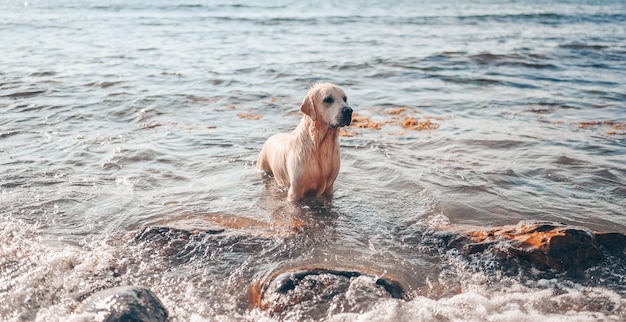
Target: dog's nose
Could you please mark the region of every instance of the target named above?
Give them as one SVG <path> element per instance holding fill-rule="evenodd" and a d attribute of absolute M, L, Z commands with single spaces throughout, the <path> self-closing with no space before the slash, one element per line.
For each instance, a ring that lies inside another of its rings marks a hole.
<path fill-rule="evenodd" d="M 353 111 L 351 107 L 348 106 L 344 106 L 342 109 L 342 114 L 347 114 L 351 115 Z"/>

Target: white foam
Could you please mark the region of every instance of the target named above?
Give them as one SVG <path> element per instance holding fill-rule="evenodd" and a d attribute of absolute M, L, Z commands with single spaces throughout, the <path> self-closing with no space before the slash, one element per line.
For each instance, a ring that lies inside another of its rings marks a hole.
<path fill-rule="evenodd" d="M 160 256 L 154 249 L 141 242 L 133 242 L 135 233 L 131 232 L 115 235 L 78 247 L 61 243 L 47 244 L 39 237 L 41 233 L 36 226 L 11 218 L 1 218 L 0 223 L 0 321 L 94 321 L 94 315 L 76 312 L 84 298 L 98 291 L 121 285 L 139 285 L 151 289 L 175 319 L 201 321 L 206 317 L 213 321 L 222 320 L 226 321 L 239 315 L 236 307 L 240 299 L 237 295 L 210 299 L 206 299 L 206 284 L 199 286 L 198 276 L 202 276 L 204 266 L 202 262 L 194 261 L 182 266 L 172 266 L 167 257 Z M 215 284 L 224 283 L 228 281 L 215 281 L 213 274 L 205 277 Z"/>
<path fill-rule="evenodd" d="M 379 303 L 369 311 L 361 314 L 346 313 L 330 317 L 327 321 L 431 321 L 435 320 L 454 321 L 565 321 L 570 322 L 574 321 L 623 320 L 624 316 L 609 315 L 580 307 L 559 313 L 547 312 L 543 309 L 541 303 L 545 301 L 559 305 L 568 305 L 583 300 L 578 292 L 572 291 L 565 294 L 556 296 L 551 290 L 537 290 L 533 291 L 507 293 L 503 292 L 497 292 L 488 296 L 473 292 L 467 292 L 450 297 L 438 300 L 420 297 L 407 302 L 399 300 L 386 300 Z M 617 307 L 625 305 L 625 301 L 616 294 L 607 294 Z M 612 292 L 603 289 L 603 294 Z"/>
<path fill-rule="evenodd" d="M 142 285 L 151 289 L 161 300 L 174 320 L 193 321 L 225 321 L 242 319 L 268 321 L 274 320 L 264 312 L 254 310 L 241 317 L 241 296 L 237 294 L 215 298 L 230 281 L 217 281 L 212 273 L 202 277 L 206 263 L 197 260 L 176 267 L 144 244 L 118 240 L 132 240 L 133 232 L 79 247 L 64 244 L 48 245 L 41 240 L 36 226 L 10 218 L 3 218 L 0 223 L 0 321 L 83 321 L 94 320 L 89 314 L 76 314 L 75 310 L 85 296 L 97 291 L 119 285 Z M 458 262 L 456 269 L 461 293 L 450 297 L 435 299 L 417 296 L 412 300 L 382 299 L 362 313 L 342 313 L 328 317 L 327 321 L 426 321 L 439 320 L 462 321 L 573 321 L 622 320 L 626 319 L 626 299 L 614 291 L 600 287 L 590 287 L 558 279 L 542 279 L 524 284 L 516 280 L 497 277 L 498 285 L 492 285 L 493 278 Z"/>
<path fill-rule="evenodd" d="M 0 316 L 9 321 L 24 319 L 42 321 L 55 321 L 68 314 L 79 304 L 76 299 L 96 288 L 105 287 L 110 283 L 113 274 L 110 264 L 113 259 L 113 253 L 105 249 L 95 252 L 84 252 L 78 248 L 67 245 L 55 247 L 42 243 L 36 227 L 20 221 L 4 217 L 0 224 L 0 256 L 3 268 L 0 272 Z"/>

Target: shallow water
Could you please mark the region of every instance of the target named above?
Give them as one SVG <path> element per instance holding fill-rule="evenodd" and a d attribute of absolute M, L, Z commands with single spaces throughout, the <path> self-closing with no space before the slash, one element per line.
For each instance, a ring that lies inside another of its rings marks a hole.
<path fill-rule="evenodd" d="M 81 319 L 74 311 L 85 297 L 107 287 L 130 284 L 147 286 L 156 293 L 176 321 L 286 318 L 340 320 L 537 320 L 626 319 L 626 272 L 620 259 L 611 258 L 577 278 L 533 271 L 509 272 L 488 256 L 466 257 L 440 247 L 429 233 L 438 224 L 506 225 L 529 219 L 557 221 L 603 231 L 626 231 L 626 27 L 624 2 L 515 1 L 479 1 L 413 2 L 319 1 L 314 4 L 256 1 L 247 3 L 160 1 L 141 3 L 114 1 L 3 2 L 0 6 L 0 268 L 0 318 L 8 321 Z M 298 107 L 309 86 L 316 81 L 332 81 L 344 88 L 356 113 L 382 123 L 380 130 L 349 127 L 341 139 L 342 165 L 331 204 L 309 201 L 295 207 L 284 201 L 286 193 L 257 175 L 254 164 L 262 143 L 272 134 L 291 130 L 299 121 Z M 410 301 L 347 294 L 348 311 L 339 305 L 322 312 L 308 312 L 303 306 L 277 317 L 248 307 L 247 291 L 253 283 L 280 269 L 317 265 L 368 270 L 400 280 L 411 294 Z M 241 217 L 255 221 L 250 229 L 194 235 L 150 230 L 154 226 L 173 225 L 190 216 L 202 223 Z M 398 122 L 409 117 L 432 121 L 438 128 L 420 131 L 403 128 Z M 299 234 L 277 231 L 271 223 L 296 220 L 306 227 Z"/>

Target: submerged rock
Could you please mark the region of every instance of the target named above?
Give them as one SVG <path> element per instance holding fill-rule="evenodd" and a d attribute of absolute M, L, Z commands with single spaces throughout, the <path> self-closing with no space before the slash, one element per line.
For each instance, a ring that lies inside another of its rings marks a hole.
<path fill-rule="evenodd" d="M 284 317 L 288 316 L 289 312 L 296 312 L 309 318 L 316 319 L 332 314 L 347 312 L 358 312 L 368 309 L 370 305 L 382 298 L 409 299 L 405 289 L 400 283 L 393 279 L 386 277 L 381 277 L 374 274 L 355 270 L 336 268 L 300 268 L 292 270 L 277 272 L 266 279 L 252 286 L 249 294 L 251 306 L 265 310 L 272 314 Z"/>
<path fill-rule="evenodd" d="M 148 322 L 153 322 L 168 321 L 168 313 L 166 309 L 157 297 L 147 288 L 132 286 L 119 286 L 99 292 L 89 297 L 79 309 L 80 313 L 90 313 L 96 316 L 98 321 L 111 322 L 125 321 Z"/>
<path fill-rule="evenodd" d="M 608 256 L 616 255 L 623 259 L 626 248 L 626 235 L 619 233 L 602 233 L 594 232 L 587 228 L 552 222 L 534 221 L 521 221 L 517 225 L 494 227 L 461 226 L 457 225 L 441 227 L 433 232 L 429 232 L 428 239 L 441 249 L 458 249 L 464 255 L 483 254 L 492 259 L 492 253 L 504 264 L 502 268 L 516 270 L 532 266 L 540 270 L 577 275 L 592 266 L 600 264 Z M 367 310 L 369 306 L 383 298 L 410 300 L 415 294 L 408 295 L 407 289 L 418 290 L 416 294 L 428 294 L 433 290 L 421 292 L 416 285 L 408 285 L 395 279 L 365 269 L 346 269 L 334 267 L 303 267 L 277 271 L 253 285 L 249 292 L 250 308 L 259 308 L 280 319 L 318 319 L 334 314 L 346 312 L 359 312 Z M 453 294 L 461 292 L 461 290 L 440 290 L 437 294 Z M 428 284 L 429 289 L 439 287 Z"/>
<path fill-rule="evenodd" d="M 530 263 L 543 270 L 549 269 L 571 273 L 579 273 L 604 259 L 600 246 L 612 251 L 619 251 L 626 247 L 626 235 L 619 233 L 595 233 L 587 228 L 551 222 L 527 221 L 522 221 L 516 225 L 491 228 L 452 226 L 448 227 L 440 234 L 447 239 L 448 246 L 460 249 L 467 254 L 472 254 L 482 252 L 491 252 L 503 257 L 519 259 Z"/>
<path fill-rule="evenodd" d="M 618 252 L 616 253 L 623 252 L 626 248 L 626 235 L 619 233 L 602 233 L 596 232 L 596 239 L 599 244 L 604 247 L 611 252 Z"/>

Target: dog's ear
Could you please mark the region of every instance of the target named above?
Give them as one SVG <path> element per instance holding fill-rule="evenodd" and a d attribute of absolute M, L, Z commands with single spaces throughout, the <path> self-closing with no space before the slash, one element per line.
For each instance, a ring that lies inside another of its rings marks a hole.
<path fill-rule="evenodd" d="M 313 101 L 312 94 L 313 93 L 308 93 L 303 100 L 300 109 L 304 114 L 308 115 L 311 119 L 315 120 L 316 116 L 316 113 Z"/>

